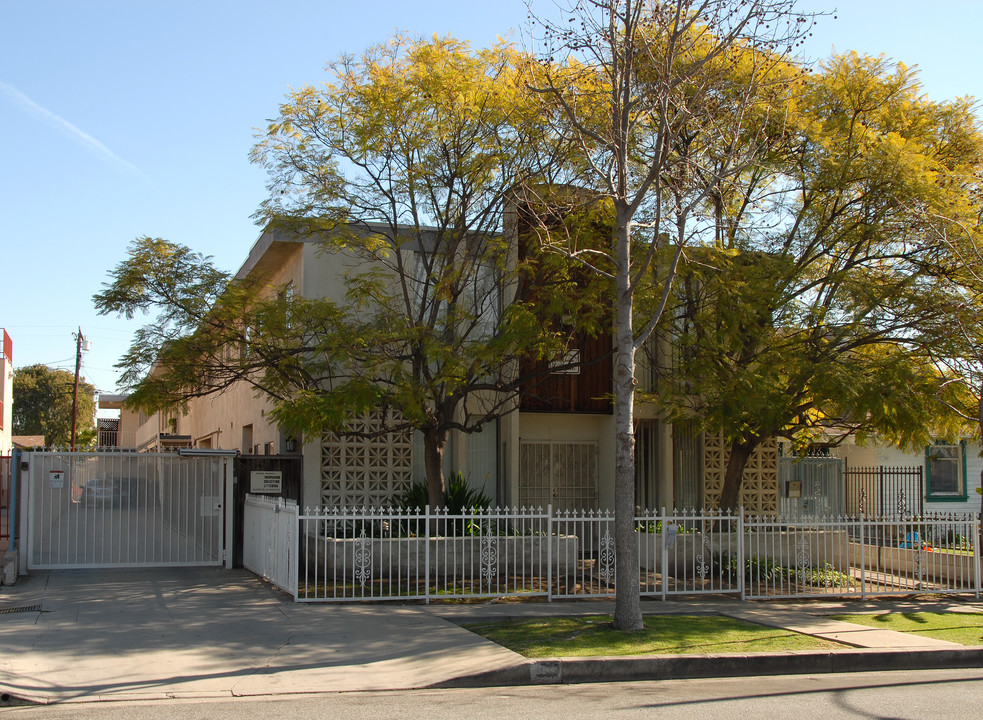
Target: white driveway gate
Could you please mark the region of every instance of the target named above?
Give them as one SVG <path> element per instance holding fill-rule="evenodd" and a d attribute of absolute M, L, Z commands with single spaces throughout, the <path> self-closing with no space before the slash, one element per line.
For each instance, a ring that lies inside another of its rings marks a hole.
<path fill-rule="evenodd" d="M 35 452 L 22 455 L 29 464 L 26 480 L 28 499 L 23 560 L 29 569 L 183 566 L 221 565 L 225 560 L 225 531 L 226 479 L 231 473 L 231 458 L 222 456 L 184 456 L 174 453 L 96 452 Z"/>

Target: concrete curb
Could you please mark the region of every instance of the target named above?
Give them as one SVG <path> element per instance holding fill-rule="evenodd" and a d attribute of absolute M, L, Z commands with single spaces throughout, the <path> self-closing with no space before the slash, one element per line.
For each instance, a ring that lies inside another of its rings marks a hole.
<path fill-rule="evenodd" d="M 812 674 L 983 667 L 983 647 L 953 649 L 923 649 L 901 650 L 861 649 L 814 652 L 759 653 L 727 655 L 674 655 L 589 658 L 555 658 L 529 661 L 515 666 L 456 678 L 432 685 L 433 688 L 490 687 L 520 685 L 593 683 L 770 675 Z"/>

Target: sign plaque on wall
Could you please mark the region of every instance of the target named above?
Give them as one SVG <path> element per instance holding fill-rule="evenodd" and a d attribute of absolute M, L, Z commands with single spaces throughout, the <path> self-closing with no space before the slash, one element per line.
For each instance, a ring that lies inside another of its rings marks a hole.
<path fill-rule="evenodd" d="M 264 493 L 277 494 L 282 492 L 282 471 L 252 471 L 251 475 L 250 492 L 260 494 Z"/>
<path fill-rule="evenodd" d="M 65 471 L 49 471 L 49 488 L 54 489 L 62 489 L 64 486 Z"/>

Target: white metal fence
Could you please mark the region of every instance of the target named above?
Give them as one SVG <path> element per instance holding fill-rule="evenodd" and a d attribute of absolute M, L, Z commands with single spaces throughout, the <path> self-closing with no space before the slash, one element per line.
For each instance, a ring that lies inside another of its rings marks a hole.
<path fill-rule="evenodd" d="M 245 535 L 247 552 L 276 556 L 296 570 L 294 577 L 277 570 L 275 582 L 301 601 L 318 602 L 500 597 L 588 598 L 613 597 L 616 561 L 612 512 L 496 509 L 457 514 L 429 510 L 317 508 L 294 516 L 268 502 L 257 506 L 257 525 Z M 746 599 L 936 593 L 980 595 L 979 516 L 969 515 L 890 519 L 848 518 L 808 519 L 756 518 L 737 513 L 639 513 L 635 519 L 640 571 L 640 595 L 651 597 L 729 593 Z M 281 529 L 293 522 L 293 534 Z M 250 552 L 251 542 L 265 546 Z M 259 572 L 272 579 L 273 571 Z"/>
<path fill-rule="evenodd" d="M 20 457 L 30 465 L 25 481 L 28 494 L 26 560 L 28 569 L 221 565 L 224 558 L 223 492 L 225 485 L 224 459 L 180 456 L 176 453 L 96 452 L 31 452 Z"/>
<path fill-rule="evenodd" d="M 297 526 L 298 508 L 295 501 L 247 494 L 245 501 L 243 525 L 244 537 L 252 539 L 244 544 L 243 564 L 245 568 L 291 593 L 295 592 L 297 585 Z"/>

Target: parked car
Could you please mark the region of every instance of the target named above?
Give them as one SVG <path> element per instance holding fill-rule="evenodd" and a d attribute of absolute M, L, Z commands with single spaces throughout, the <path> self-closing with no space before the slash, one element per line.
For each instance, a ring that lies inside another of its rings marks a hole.
<path fill-rule="evenodd" d="M 115 504 L 118 498 L 117 485 L 112 479 L 106 478 L 91 478 L 84 486 L 81 499 L 82 503 L 88 506 L 103 506 Z"/>

